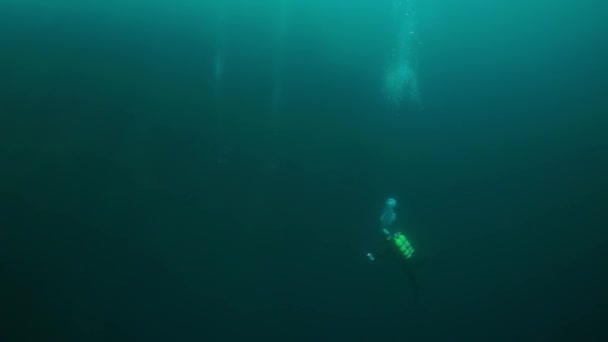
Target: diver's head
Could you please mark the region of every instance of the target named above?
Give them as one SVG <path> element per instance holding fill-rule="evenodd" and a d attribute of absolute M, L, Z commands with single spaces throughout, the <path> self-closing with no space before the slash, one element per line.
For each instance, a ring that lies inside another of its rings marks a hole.
<path fill-rule="evenodd" d="M 385 203 L 388 208 L 393 209 L 396 207 L 397 201 L 393 198 L 391 197 L 386 200 L 386 203 Z"/>

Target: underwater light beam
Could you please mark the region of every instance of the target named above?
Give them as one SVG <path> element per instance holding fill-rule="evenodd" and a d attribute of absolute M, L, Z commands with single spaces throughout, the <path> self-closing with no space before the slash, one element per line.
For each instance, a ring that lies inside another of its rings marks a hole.
<path fill-rule="evenodd" d="M 399 106 L 405 101 L 412 104 L 421 105 L 421 96 L 418 83 L 418 78 L 416 65 L 417 47 L 420 43 L 416 29 L 416 11 L 415 0 L 394 0 L 392 11 L 398 24 L 397 43 L 395 48 L 390 55 L 388 65 L 385 70 L 384 87 L 383 89 L 385 97 L 388 103 L 395 106 Z"/>

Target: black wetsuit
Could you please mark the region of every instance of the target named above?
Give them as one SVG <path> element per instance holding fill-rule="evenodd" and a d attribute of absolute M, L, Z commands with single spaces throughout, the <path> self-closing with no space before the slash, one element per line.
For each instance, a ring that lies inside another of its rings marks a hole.
<path fill-rule="evenodd" d="M 414 269 L 417 262 L 415 253 L 411 258 L 406 258 L 399 249 L 392 238 L 383 237 L 381 241 L 378 244 L 374 254 L 376 261 L 390 263 L 396 265 L 400 272 L 404 275 L 412 290 L 412 295 L 416 303 L 418 302 L 419 286 L 415 275 Z"/>

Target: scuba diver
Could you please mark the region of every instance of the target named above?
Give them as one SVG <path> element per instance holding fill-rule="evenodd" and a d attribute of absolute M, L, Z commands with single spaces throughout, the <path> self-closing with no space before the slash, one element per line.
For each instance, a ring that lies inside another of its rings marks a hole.
<path fill-rule="evenodd" d="M 368 259 L 373 262 L 379 260 L 392 259 L 397 262 L 401 270 L 408 279 L 412 287 L 413 295 L 416 302 L 418 301 L 418 285 L 413 272 L 414 258 L 413 259 L 415 250 L 408 239 L 403 233 L 398 231 L 394 232 L 394 224 L 396 220 L 396 213 L 395 209 L 397 205 L 397 201 L 393 198 L 387 198 L 384 209 L 380 217 L 381 229 L 383 236 L 380 244 L 371 252 L 367 253 Z"/>

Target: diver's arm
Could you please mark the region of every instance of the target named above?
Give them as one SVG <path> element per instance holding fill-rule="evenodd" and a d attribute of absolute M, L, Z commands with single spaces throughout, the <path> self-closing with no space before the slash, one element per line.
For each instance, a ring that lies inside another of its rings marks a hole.
<path fill-rule="evenodd" d="M 380 238 L 382 239 L 377 240 L 374 246 L 374 247 L 370 253 L 368 253 L 368 257 L 371 261 L 375 261 L 377 258 L 381 258 L 381 259 L 385 258 L 388 253 L 389 253 L 391 245 L 390 241 L 388 240 L 384 237 Z"/>
<path fill-rule="evenodd" d="M 386 200 L 384 209 L 380 217 L 381 228 L 384 235 L 382 239 L 379 243 L 377 242 L 372 251 L 367 254 L 367 256 L 371 261 L 375 260 L 377 256 L 384 257 L 387 253 L 390 246 L 389 242 L 391 234 L 389 230 L 391 226 L 392 226 L 396 219 L 395 206 L 396 208 L 397 203 L 395 199 L 390 197 Z"/>
<path fill-rule="evenodd" d="M 380 256 L 384 257 L 389 253 L 391 245 L 391 241 L 386 239 L 387 238 L 382 238 L 378 244 L 377 252 Z"/>

